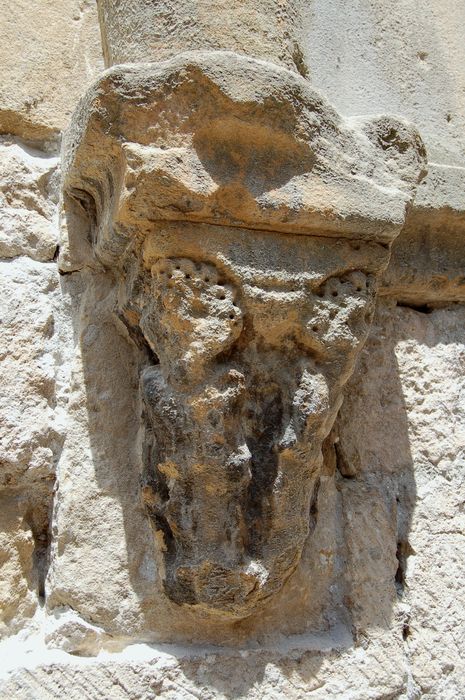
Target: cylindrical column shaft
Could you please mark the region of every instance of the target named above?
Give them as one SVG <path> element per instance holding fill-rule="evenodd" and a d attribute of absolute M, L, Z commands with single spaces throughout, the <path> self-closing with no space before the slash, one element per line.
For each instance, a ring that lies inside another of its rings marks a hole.
<path fill-rule="evenodd" d="M 304 0 L 98 0 L 99 13 L 106 66 L 125 63 L 160 61 L 187 50 L 228 50 L 280 64 L 305 75 L 306 71 L 299 44 L 299 34 L 301 30 L 301 7 Z"/>

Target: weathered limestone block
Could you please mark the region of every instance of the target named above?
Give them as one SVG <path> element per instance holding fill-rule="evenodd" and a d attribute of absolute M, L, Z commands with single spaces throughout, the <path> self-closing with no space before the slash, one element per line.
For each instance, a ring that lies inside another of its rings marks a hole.
<path fill-rule="evenodd" d="M 411 120 L 418 128 L 424 140 L 430 162 L 464 168 L 465 100 L 465 58 L 463 28 L 465 9 L 461 0 L 432 0 L 420 8 L 413 3 L 395 3 L 387 7 L 384 0 L 361 0 L 349 6 L 344 0 L 314 0 L 308 12 L 301 47 L 304 60 L 309 68 L 313 85 L 324 93 L 335 107 L 344 115 L 390 112 Z"/>
<path fill-rule="evenodd" d="M 460 697 L 465 670 L 463 662 L 464 597 L 463 586 L 465 551 L 463 541 L 464 443 L 463 398 L 465 347 L 465 311 L 463 306 L 453 305 L 426 313 L 396 306 L 391 302 L 381 306 L 375 319 L 370 339 L 362 353 L 357 369 L 348 385 L 338 421 L 339 439 L 338 447 L 339 467 L 345 477 L 340 484 L 343 499 L 349 557 L 347 571 L 353 623 L 359 637 L 372 634 L 373 627 L 382 627 L 385 641 L 391 636 L 390 627 L 404 639 L 406 662 L 410 668 L 411 692 L 415 697 Z M 389 586 L 392 604 L 398 598 L 398 606 L 389 605 Z"/>
<path fill-rule="evenodd" d="M 227 50 L 284 65 L 305 75 L 308 71 L 302 59 L 301 45 L 305 4 L 302 0 L 242 0 L 231 13 L 231 6 L 224 0 L 182 0 L 163 0 L 155 2 L 151 0 L 97 0 L 106 67 L 116 64 L 159 61 L 172 57 L 186 50 Z"/>
<path fill-rule="evenodd" d="M 1 4 L 0 23 L 2 41 L 0 49 L 0 63 L 2 67 L 2 79 L 0 87 L 0 133 L 13 134 L 29 141 L 37 142 L 52 141 L 52 146 L 56 148 L 56 140 L 67 125 L 76 103 L 76 95 L 81 93 L 84 85 L 89 84 L 102 68 L 102 63 L 97 11 L 92 0 L 18 0 Z"/>
<path fill-rule="evenodd" d="M 326 95 L 337 109 L 347 116 L 388 110 L 415 123 L 423 138 L 428 155 L 428 175 L 420 186 L 402 232 L 393 246 L 391 261 L 382 281 L 380 293 L 407 304 L 418 306 L 433 306 L 453 301 L 464 301 L 465 289 L 463 282 L 463 244 L 465 233 L 465 160 L 465 58 L 463 28 L 464 6 L 459 0 L 429 2 L 420 13 L 413 3 L 398 3 L 387 8 L 383 0 L 362 0 L 350 6 L 343 0 L 315 0 L 306 16 L 306 24 L 301 45 L 303 59 L 310 69 L 312 84 Z"/>
<path fill-rule="evenodd" d="M 53 474 L 53 448 L 56 436 L 53 426 L 54 388 L 55 381 L 53 356 L 54 340 L 53 296 L 58 284 L 55 266 L 36 263 L 24 258 L 19 261 L 1 262 L 2 334 L 2 419 L 5 429 L 2 434 L 3 445 L 2 486 L 21 486 L 22 480 L 34 474 L 34 478 L 48 480 Z"/>
<path fill-rule="evenodd" d="M 301 77 L 284 69 L 228 52 L 191 52 L 161 64 L 118 67 L 106 73 L 80 104 L 65 145 L 64 186 L 69 238 L 60 258 L 63 272 L 86 267 L 87 287 L 97 289 L 99 274 L 105 280 L 107 312 L 131 349 L 128 383 L 141 373 L 142 431 L 136 428 L 140 409 L 121 407 L 137 438 L 120 453 L 132 450 L 129 464 L 142 459 L 142 495 L 162 556 L 158 564 L 168 598 L 174 603 L 229 620 L 246 618 L 280 590 L 299 564 L 305 542 L 316 521 L 311 516 L 322 478 L 322 444 L 330 431 L 342 399 L 342 391 L 369 330 L 378 276 L 388 262 L 390 244 L 401 228 L 416 183 L 423 173 L 424 152 L 417 133 L 405 123 L 385 117 L 344 122 Z M 89 398 L 94 395 L 95 367 L 84 362 L 82 370 Z M 54 583 L 51 598 L 63 605 L 73 594 Z M 56 583 L 62 576 L 58 558 L 53 569 Z"/>
<path fill-rule="evenodd" d="M 2 215 L 0 219 L 0 258 L 10 258 L 26 255 L 38 261 L 51 261 L 55 254 L 58 242 L 58 229 L 56 223 L 56 207 L 58 195 L 57 157 L 47 157 L 45 153 L 31 149 L 7 137 L 1 137 L 0 142 L 0 205 L 2 209 Z"/>
<path fill-rule="evenodd" d="M 27 510 L 27 504 L 23 504 L 13 493 L 4 491 L 0 495 L 0 637 L 16 631 L 22 627 L 27 619 L 34 614 L 37 604 L 37 587 L 33 570 L 34 540 L 30 525 L 25 517 Z"/>
<path fill-rule="evenodd" d="M 404 229 L 394 243 L 390 263 L 383 276 L 380 288 L 380 294 L 414 306 L 434 306 L 440 304 L 465 301 L 464 247 L 465 233 L 465 168 L 429 164 L 427 177 L 419 185 L 415 199 L 415 205 L 409 212 Z"/>
<path fill-rule="evenodd" d="M 84 288 L 79 273 L 62 277 L 62 291 L 69 317 L 76 313 L 74 333 L 69 342 L 74 351 L 66 360 L 69 370 L 66 410 L 66 436 L 58 467 L 58 482 L 54 501 L 53 528 L 49 569 L 46 584 L 46 599 L 49 607 L 54 609 L 70 606 L 98 625 L 103 625 L 114 634 L 141 636 L 147 613 L 157 619 L 159 612 L 154 597 L 155 565 L 150 556 L 151 533 L 140 499 L 138 451 L 140 424 L 137 362 L 128 340 L 114 322 L 114 292 L 110 280 L 101 277 Z"/>
<path fill-rule="evenodd" d="M 348 238 L 389 243 L 400 233 L 416 182 L 424 175 L 425 153 L 416 131 L 404 122 L 386 117 L 345 121 L 299 76 L 274 66 L 227 52 L 192 52 L 160 64 L 116 67 L 108 71 L 81 101 L 65 145 L 64 165 L 67 175 L 66 190 L 81 189 L 88 216 L 99 216 L 97 250 L 100 259 L 108 262 L 122 253 L 116 246 L 119 236 L 124 250 L 135 226 L 144 234 L 152 221 L 188 221 L 319 236 Z M 114 218 L 117 226 L 112 237 L 110 221 Z"/>
<path fill-rule="evenodd" d="M 228 698 L 233 693 L 245 698 L 281 697 L 352 698 L 409 697 L 460 698 L 464 672 L 461 657 L 463 614 L 463 532 L 462 401 L 464 334 L 464 309 L 456 305 L 427 314 L 389 304 L 380 304 L 355 374 L 345 389 L 345 399 L 338 422 L 338 490 L 344 501 L 337 520 L 346 541 L 344 577 L 348 586 L 346 604 L 352 615 L 355 637 L 305 635 L 260 649 L 210 650 L 134 647 L 104 660 L 38 657 L 34 664 L 27 657 L 0 687 L 4 698 L 94 697 L 96 688 L 104 695 L 119 698 L 156 695 L 168 698 L 189 697 L 196 693 L 208 698 Z M 460 417 L 455 423 L 450 420 L 451 410 Z M 328 515 L 320 514 L 317 528 Z"/>
<path fill-rule="evenodd" d="M 77 656 L 94 656 L 97 650 L 100 650 L 105 636 L 100 628 L 85 621 L 69 607 L 62 610 L 55 611 L 54 615 L 50 616 L 46 619 L 43 640 L 49 649 L 56 650 L 61 650 Z M 108 639 L 104 639 L 108 644 Z"/>
<path fill-rule="evenodd" d="M 228 700 L 232 697 L 260 700 L 264 697 L 279 700 L 284 697 L 294 700 L 302 700 L 310 695 L 317 700 L 344 700 L 348 697 L 358 700 L 378 700 L 383 697 L 407 697 L 407 674 L 396 654 L 380 645 L 375 649 L 346 650 L 343 641 L 334 638 L 332 642 L 333 650 L 327 648 L 321 640 L 305 640 L 308 648 L 314 644 L 317 648 L 306 651 L 285 646 L 281 649 L 266 648 L 236 652 L 229 650 L 186 650 L 176 652 L 171 647 L 161 648 L 157 652 L 143 647 L 115 658 L 103 660 L 67 658 L 53 659 L 47 664 L 29 664 L 26 669 L 20 667 L 0 684 L 1 697 L 28 700 L 38 697 L 51 700 L 64 695 L 72 700 L 93 700 L 97 694 L 117 700 L 158 697 L 167 700 L 188 699 L 199 696 L 206 700 Z"/>
<path fill-rule="evenodd" d="M 404 389 L 404 396 L 409 425 L 409 437 L 417 487 L 416 500 L 408 542 L 403 541 L 406 601 L 410 608 L 406 632 L 408 653 L 412 664 L 412 675 L 421 692 L 426 696 L 454 697 L 462 692 L 465 669 L 463 654 L 465 615 L 465 596 L 463 587 L 465 554 L 463 535 L 465 528 L 464 504 L 465 416 L 464 394 L 465 384 L 465 311 L 463 306 L 451 306 L 425 315 L 406 309 L 404 313 L 411 337 L 401 339 L 398 347 L 399 363 Z"/>
<path fill-rule="evenodd" d="M 0 637 L 0 698 L 260 698 L 455 699 L 463 697 L 464 661 L 464 309 L 464 179 L 465 71 L 462 6 L 457 2 L 404 3 L 279 0 L 228 4 L 221 0 L 97 0 L 106 64 L 171 60 L 163 64 L 117 67 L 106 73 L 81 103 L 66 141 L 59 297 L 55 260 L 57 159 L 50 156 L 82 90 L 101 68 L 96 6 L 89 0 L 20 0 L 2 5 L 2 68 L 0 136 L 1 448 L 0 479 Z M 414 130 L 399 119 L 357 117 L 387 109 L 416 122 L 432 161 L 411 202 L 424 165 L 424 150 Z M 297 75 L 308 75 L 345 119 Z M 189 647 L 143 644 L 183 640 Z"/>
<path fill-rule="evenodd" d="M 54 311 L 58 283 L 55 265 L 35 262 L 26 257 L 0 263 L 0 280 L 2 331 L 0 344 L 1 376 L 0 420 L 2 425 L 0 478 L 1 518 L 1 569 L 3 610 L 2 615 L 2 634 L 10 623 L 10 631 L 15 631 L 34 610 L 39 596 L 43 596 L 47 549 L 49 541 L 49 517 L 56 464 L 62 441 L 61 430 L 56 421 L 55 410 L 56 403 L 55 376 L 56 341 Z"/>
<path fill-rule="evenodd" d="M 152 245 L 155 253 L 153 306 L 146 297 L 141 303 L 141 329 L 161 363 L 142 372 L 142 387 L 148 420 L 146 485 L 143 494 L 156 527 L 163 533 L 167 574 L 166 589 L 172 600 L 202 605 L 243 616 L 253 610 L 260 601 L 279 589 L 297 564 L 309 530 L 309 509 L 318 489 L 322 441 L 329 431 L 339 406 L 340 387 L 350 370 L 355 350 L 366 335 L 372 300 L 370 272 L 341 272 L 328 244 L 326 264 L 333 274 L 315 288 L 305 274 L 318 255 L 318 243 L 310 237 L 291 241 L 256 232 L 254 243 L 258 249 L 268 248 L 267 265 L 260 268 L 256 259 L 252 275 L 241 261 L 251 235 L 223 229 L 201 231 L 202 246 L 185 232 L 182 241 L 172 226 L 163 228 L 168 240 L 161 250 L 155 237 Z M 201 252 L 201 260 L 222 260 L 222 274 L 211 264 L 195 262 L 194 250 Z"/>
<path fill-rule="evenodd" d="M 284 632 L 304 631 L 308 627 L 323 629 L 337 621 L 340 615 L 340 593 L 337 583 L 340 573 L 337 554 L 338 538 L 336 531 L 337 495 L 331 475 L 322 474 L 318 494 L 319 517 L 315 519 L 316 503 L 311 504 L 312 538 L 297 569 L 262 615 L 257 614 L 232 627 L 215 621 L 196 619 L 186 607 L 181 616 L 177 605 L 167 606 L 159 575 L 150 523 L 140 498 L 140 470 L 141 408 L 138 388 L 139 374 L 137 352 L 123 324 L 115 323 L 115 291 L 111 278 L 74 273 L 63 278 L 66 293 L 81 304 L 75 316 L 79 330 L 76 334 L 76 354 L 71 377 L 65 442 L 59 464 L 59 480 L 55 500 L 53 539 L 46 587 L 48 607 L 53 615 L 58 608 L 69 605 L 113 635 L 116 644 L 136 638 L 159 640 L 212 640 L 219 644 L 236 644 L 248 637 L 278 629 Z M 109 641 L 97 639 L 88 653 L 97 653 L 101 642 L 106 647 Z M 70 634 L 70 641 L 80 634 L 78 623 L 75 634 Z M 72 649 L 72 640 L 66 648 Z"/>

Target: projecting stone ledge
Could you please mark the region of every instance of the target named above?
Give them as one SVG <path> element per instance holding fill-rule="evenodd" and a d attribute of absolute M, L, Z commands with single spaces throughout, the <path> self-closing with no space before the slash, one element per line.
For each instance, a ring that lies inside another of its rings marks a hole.
<path fill-rule="evenodd" d="M 114 315 L 140 353 L 140 395 L 143 402 L 142 499 L 154 528 L 165 592 L 172 602 L 231 621 L 251 616 L 279 592 L 298 566 L 306 539 L 315 526 L 324 441 L 329 434 L 342 401 L 342 391 L 370 328 L 379 273 L 387 266 L 390 244 L 402 227 L 409 202 L 424 171 L 424 150 L 414 128 L 389 116 L 345 122 L 303 78 L 287 69 L 227 52 L 189 52 L 163 63 L 116 67 L 107 72 L 81 102 L 64 146 L 65 212 L 68 218 L 69 250 L 61 256 L 61 269 L 109 270 L 116 286 Z M 87 392 L 95 381 L 90 359 Z"/>
<path fill-rule="evenodd" d="M 99 222 L 98 248 L 103 254 L 109 215 L 123 237 L 150 230 L 155 222 L 180 220 L 259 229 L 390 242 L 399 233 L 415 185 L 424 173 L 425 153 L 416 131 L 404 121 L 383 116 L 364 120 L 343 120 L 301 76 L 269 63 L 226 52 L 190 52 L 162 63 L 115 67 L 106 72 L 81 101 L 65 143 L 65 190 L 79 197 L 79 190 L 92 200 Z"/>

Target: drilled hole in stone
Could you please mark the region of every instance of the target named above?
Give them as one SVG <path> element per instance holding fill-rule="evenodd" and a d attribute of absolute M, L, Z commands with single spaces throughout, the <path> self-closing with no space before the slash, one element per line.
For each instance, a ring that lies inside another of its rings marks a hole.
<path fill-rule="evenodd" d="M 362 287 L 358 286 L 356 289 L 357 292 L 361 292 L 362 291 Z"/>
<path fill-rule="evenodd" d="M 180 270 L 180 268 L 181 270 L 180 265 L 176 265 L 175 268 L 176 270 Z"/>
<path fill-rule="evenodd" d="M 338 296 L 338 292 L 337 291 L 333 291 L 332 294 L 333 297 L 337 297 Z"/>
<path fill-rule="evenodd" d="M 232 319 L 230 320 L 234 319 L 234 314 L 230 313 L 232 314 L 229 314 L 229 319 Z"/>
<path fill-rule="evenodd" d="M 190 274 L 186 274 L 185 277 L 186 279 L 190 279 L 191 277 L 191 275 Z"/>
<path fill-rule="evenodd" d="M 206 283 L 210 282 L 210 278 L 209 277 L 205 277 L 204 280 Z"/>
<path fill-rule="evenodd" d="M 218 298 L 221 300 L 225 300 L 225 298 L 226 298 L 224 294 L 220 295 Z"/>
<path fill-rule="evenodd" d="M 316 333 L 318 331 L 318 327 L 319 326 L 315 325 L 313 326 L 312 327 L 312 331 Z"/>

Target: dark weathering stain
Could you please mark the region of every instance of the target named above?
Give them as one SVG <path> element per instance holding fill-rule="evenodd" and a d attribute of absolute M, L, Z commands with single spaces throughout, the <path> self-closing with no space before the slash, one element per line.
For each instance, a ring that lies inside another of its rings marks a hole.
<path fill-rule="evenodd" d="M 248 535 L 246 549 L 249 555 L 254 556 L 259 553 L 265 541 L 269 529 L 268 524 L 272 518 L 272 507 L 270 503 L 271 491 L 278 472 L 278 459 L 277 442 L 281 434 L 283 414 L 282 398 L 280 389 L 275 385 L 269 385 L 262 388 L 256 388 L 254 394 L 250 398 L 249 412 L 247 418 L 248 427 L 247 436 L 247 442 L 251 455 L 251 478 L 247 492 L 245 513 Z"/>

